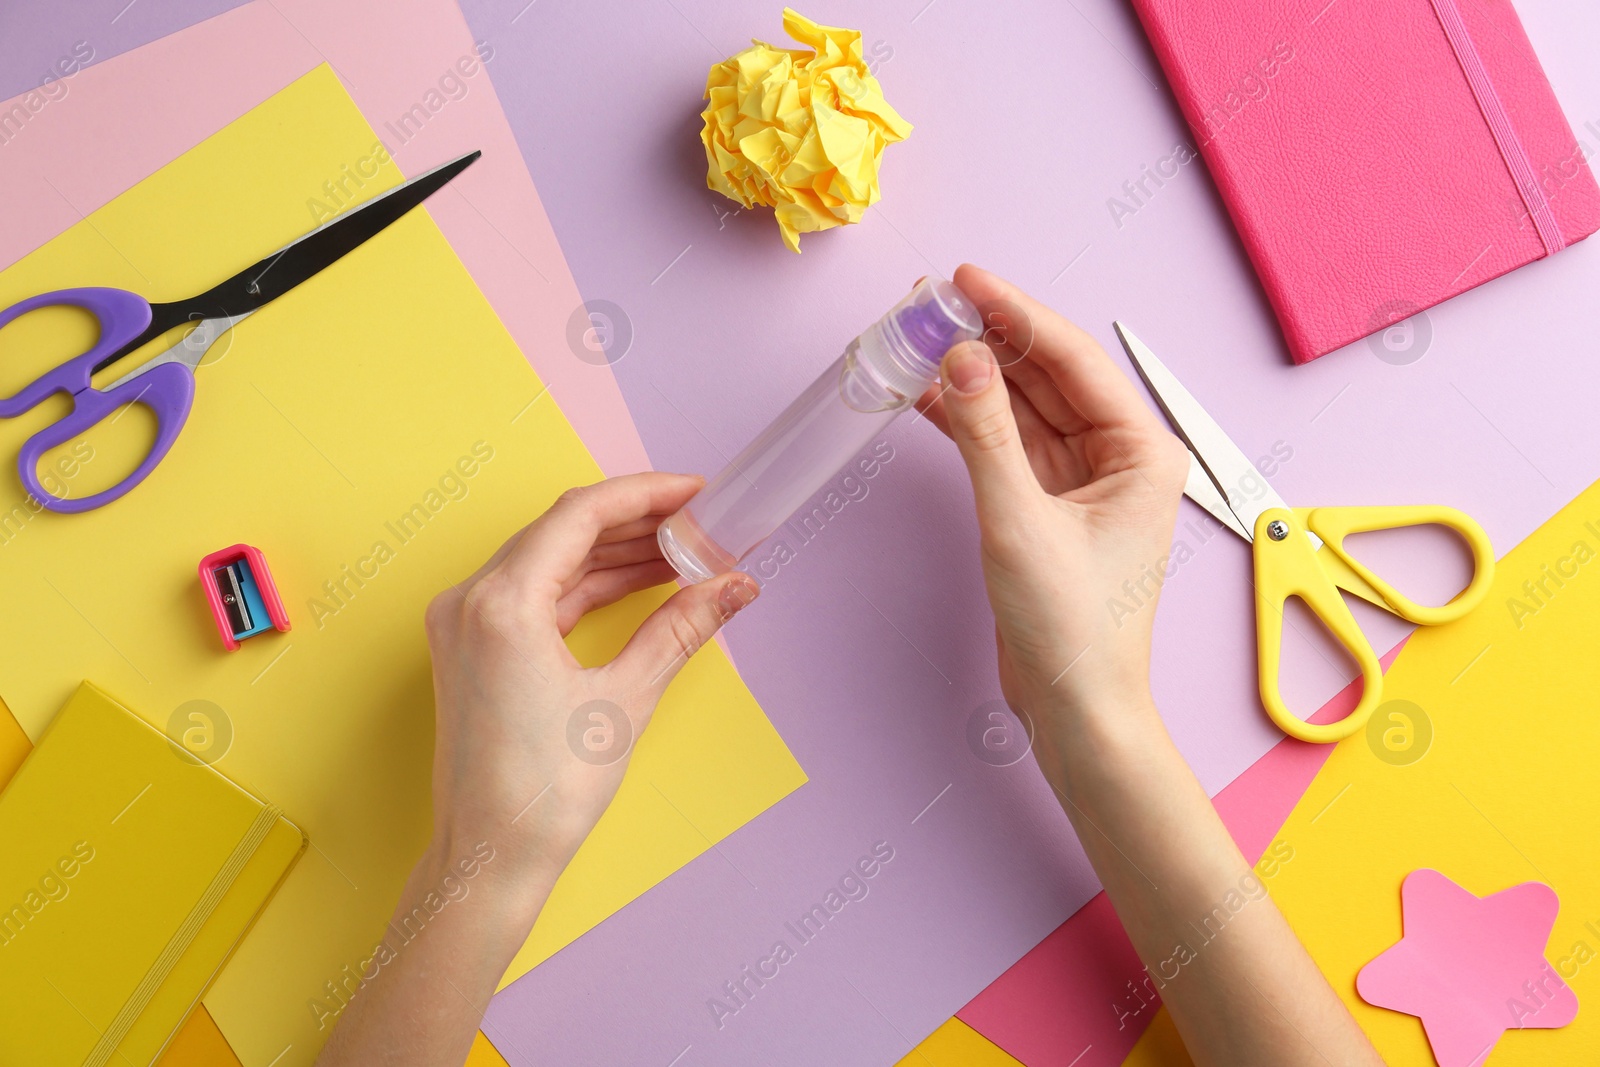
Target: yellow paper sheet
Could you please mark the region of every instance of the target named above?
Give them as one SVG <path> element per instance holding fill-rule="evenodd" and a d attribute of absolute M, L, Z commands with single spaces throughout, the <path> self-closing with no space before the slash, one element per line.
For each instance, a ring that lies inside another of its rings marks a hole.
<path fill-rule="evenodd" d="M 479 1032 L 475 1037 L 464 1067 L 508 1067 L 507 1061 L 501 1056 L 490 1041 L 483 1033 Z"/>
<path fill-rule="evenodd" d="M 1296 852 L 1271 884 L 1272 895 L 1390 1065 L 1433 1063 L 1418 1019 L 1364 1004 L 1354 990 L 1356 972 L 1401 937 L 1400 883 L 1415 868 L 1434 867 L 1480 897 L 1531 879 L 1550 884 L 1560 897 L 1560 910 L 1545 955 L 1577 994 L 1581 1007 L 1576 1021 L 1563 1029 L 1510 1031 L 1502 1037 L 1487 1061 L 1492 1067 L 1600 1062 L 1600 870 L 1595 830 L 1600 823 L 1600 696 L 1600 488 L 1594 485 L 1503 558 L 1484 604 L 1459 623 L 1417 631 L 1385 678 L 1385 701 L 1407 700 L 1422 710 L 1401 721 L 1380 705 L 1374 741 L 1361 734 L 1339 745 L 1279 834 Z M 1413 760 L 1423 735 L 1421 715 L 1431 724 L 1432 736 L 1422 757 Z"/>
<path fill-rule="evenodd" d="M 932 1033 L 898 1063 L 896 1067 L 1022 1067 L 1018 1061 L 958 1018 L 951 1018 Z"/>
<path fill-rule="evenodd" d="M 1164 1006 L 1158 1009 L 1145 1031 L 1123 1062 L 1123 1067 L 1193 1067 L 1193 1062 L 1186 1050 L 1169 1013 Z"/>
<path fill-rule="evenodd" d="M 0 700 L 0 791 L 32 749 L 31 741 L 4 703 Z"/>
<path fill-rule="evenodd" d="M 204 1006 L 198 1004 L 182 1028 L 163 1052 L 155 1067 L 239 1067 L 239 1061 Z"/>
<path fill-rule="evenodd" d="M 0 693 L 34 738 L 83 677 L 95 678 L 161 725 L 186 701 L 212 702 L 234 736 L 218 769 L 282 806 L 313 842 L 205 1002 L 245 1065 L 308 1065 L 327 1034 L 311 1004 L 371 954 L 405 877 L 429 836 L 432 700 L 421 610 L 434 593 L 466 575 L 567 486 L 598 480 L 599 471 L 428 215 L 420 210 L 242 324 L 198 373 L 195 412 L 166 462 L 126 499 L 86 515 L 31 514 L 0 527 Z M 368 197 L 402 180 L 391 163 L 370 178 L 376 138 L 329 69 L 314 71 L 0 275 L 0 306 L 49 289 L 96 284 L 133 288 L 159 301 L 199 292 L 308 229 L 330 181 Z M 518 966 L 542 960 L 801 784 L 805 777 L 719 648 L 707 647 L 684 669 L 639 745 L 620 796 L 558 886 Z M 243 540 L 266 553 L 295 629 L 254 638 L 226 654 L 205 607 L 195 569 L 202 555 Z M 0 333 L 0 395 L 7 395 L 94 336 L 71 312 L 49 312 Z M 617 644 L 671 589 L 644 592 L 584 623 L 572 641 L 585 657 Z M 95 451 L 78 477 L 106 481 L 139 417 L 134 415 L 88 441 Z M 0 456 L 10 456 L 60 405 L 0 424 Z M 27 506 L 14 474 L 0 476 L 0 517 Z"/>

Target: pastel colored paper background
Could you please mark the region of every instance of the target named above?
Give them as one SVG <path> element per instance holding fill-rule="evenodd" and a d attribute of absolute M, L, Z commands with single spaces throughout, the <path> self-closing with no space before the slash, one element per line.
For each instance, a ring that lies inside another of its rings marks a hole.
<path fill-rule="evenodd" d="M 21 135 L 0 148 L 0 181 L 31 210 L 10 216 L 0 234 L 0 263 L 11 263 L 312 68 L 328 61 L 373 127 L 383 131 L 398 166 L 408 175 L 478 147 L 486 155 L 428 205 L 431 213 L 606 475 L 642 470 L 649 465 L 608 367 L 576 359 L 567 336 L 568 322 L 581 303 L 483 67 L 463 78 L 456 64 L 474 55 L 474 41 L 452 0 L 258 0 L 203 22 L 216 4 L 185 0 L 151 6 L 171 30 L 194 21 L 194 27 L 76 74 L 67 95 L 40 112 Z M 462 87 L 422 124 L 413 119 L 399 137 L 385 130 L 422 102 L 451 73 Z M 18 62 L 48 64 L 55 44 L 40 36 Z"/>
<path fill-rule="evenodd" d="M 0 100 L 40 88 L 47 75 L 59 75 L 58 61 L 90 55 L 89 64 L 100 62 L 159 39 L 195 23 L 238 6 L 243 0 L 190 0 L 182 4 L 128 0 L 81 0 L 66 4 L 7 4 L 0 12 Z M 68 98 L 74 87 L 70 76 L 66 79 L 66 95 L 53 83 L 48 86 L 51 94 L 34 116 Z M 9 136 L 22 136 L 20 131 L 5 130 Z"/>
<path fill-rule="evenodd" d="M 1006 63 L 1033 78 L 1069 78 L 1062 56 L 1088 67 L 1074 96 L 1047 93 L 1065 112 L 1059 123 L 1019 140 L 962 133 L 968 155 L 993 159 L 997 140 L 1022 174 L 1034 184 L 1020 204 L 953 199 L 995 229 L 997 242 L 1023 246 L 1040 238 L 1014 235 L 1019 211 L 1038 212 L 1051 223 L 1040 231 L 1067 243 L 1058 265 L 1022 282 L 1092 327 L 1075 303 L 1098 307 L 1112 293 L 1150 305 L 1137 324 L 1159 313 L 1176 325 L 1177 343 L 1203 338 L 1204 355 L 1249 388 L 1225 387 L 1247 424 L 1274 407 L 1261 399 L 1257 384 L 1278 371 L 1271 325 L 1204 176 L 1191 165 L 1116 228 L 1108 219 L 1105 201 L 1168 151 L 1163 134 L 1184 132 L 1163 109 L 1164 88 L 1130 14 L 1106 3 L 1091 3 L 1034 33 L 1015 32 L 1033 16 L 1001 8 L 982 25 L 973 12 L 959 13 L 970 43 L 1002 37 L 1035 65 Z M 1514 480 L 1507 465 L 1519 451 L 1562 488 L 1549 490 L 1534 472 L 1506 506 L 1525 516 L 1547 513 L 1576 488 L 1563 472 L 1584 462 L 1582 442 L 1571 437 L 1583 423 L 1571 417 L 1594 399 L 1581 346 L 1583 293 L 1593 291 L 1593 250 L 1586 244 L 1431 312 L 1432 352 L 1413 366 L 1382 366 L 1360 345 L 1324 360 L 1328 401 L 1290 409 L 1314 428 L 1340 420 L 1325 454 L 1299 451 L 1276 484 L 1296 502 L 1411 502 L 1407 477 L 1484 482 L 1491 498 Z M 308 6 L 283 2 L 277 5 L 306 34 L 305 39 L 265 3 L 256 3 L 122 58 L 129 75 L 96 96 L 85 91 L 96 68 L 75 79 L 71 96 L 28 127 L 28 136 L 55 137 L 52 150 L 68 165 L 47 172 L 86 211 L 318 62 L 320 48 L 346 77 L 346 85 L 376 126 L 406 109 L 444 66 L 470 46 L 471 38 L 451 4 L 364 5 L 344 3 Z M 563 331 L 577 291 L 564 306 L 544 300 L 534 265 L 561 289 L 565 272 L 525 175 L 492 151 L 464 180 L 496 176 L 472 192 L 472 205 L 440 202 L 429 209 L 547 382 L 565 367 L 581 387 L 610 375 L 569 358 Z M 906 65 L 948 5 L 912 5 L 863 11 L 806 9 L 812 16 L 864 27 L 869 44 L 881 41 L 896 51 L 880 72 L 892 99 L 920 127 L 912 140 L 888 153 L 883 223 L 905 227 L 894 205 L 928 179 L 920 168 L 897 169 L 898 153 L 911 152 L 944 108 L 930 115 L 904 95 L 913 68 L 927 72 L 933 60 Z M 1600 81 L 1583 44 L 1592 13 L 1550 3 L 1522 0 L 1520 13 L 1575 127 L 1600 116 Z M 12 218 L 0 236 L 0 262 L 6 262 L 76 220 L 77 215 L 18 158 L 19 140 L 0 151 L 0 169 L 9 189 L 25 189 L 31 212 Z M 462 125 L 508 136 L 488 85 L 475 80 L 466 99 L 453 102 L 399 158 L 407 173 L 474 142 L 473 136 L 446 143 Z M 728 13 L 726 31 L 687 67 L 684 114 L 697 107 L 698 79 L 717 48 L 737 49 L 752 34 L 777 37 L 775 10 L 750 8 Z M 1454 418 L 1478 444 L 1456 460 L 1450 447 L 1406 448 L 1408 443 L 1429 438 L 1428 427 L 1391 427 L 1377 440 L 1362 440 L 1363 425 L 1406 421 L 1419 409 L 1447 407 L 1436 416 Z M 1201 581 L 1196 570 L 1245 565 L 1236 547 L 1206 550 L 1167 592 L 1161 627 L 1166 643 L 1217 629 L 1183 624 L 1174 629 L 1171 616 L 1181 588 Z M 624 420 L 587 419 L 566 390 L 551 389 L 608 473 L 633 468 L 607 463 L 606 454 L 632 427 Z M 1502 364 L 1555 370 L 1468 396 L 1470 382 L 1456 374 L 1463 360 L 1483 374 Z M 775 237 L 769 218 L 718 218 L 709 205 L 700 205 L 715 228 L 746 226 L 764 256 Z M 161 93 L 158 109 L 127 93 L 130 85 L 152 94 L 181 79 L 178 70 L 207 90 L 202 93 Z M 697 165 L 686 152 L 678 192 L 699 191 Z M 839 250 L 850 250 L 877 225 L 871 215 L 862 227 L 839 236 Z M 1350 496 L 1304 495 L 1337 473 Z M 1502 550 L 1516 538 L 1493 524 L 1494 509 L 1478 510 Z M 1042 172 L 1033 164 L 1054 154 L 1080 156 L 1066 167 Z M 993 913 L 979 921 L 1010 919 L 999 893 L 983 900 Z M 1148 338 L 1190 380 L 1194 374 L 1159 337 Z M 521 29 L 542 12 L 537 7 L 511 25 L 516 10 L 503 11 L 500 22 Z M 787 398 L 772 385 L 766 411 L 751 417 L 753 427 Z M 1233 598 L 1232 572 L 1206 585 Z M 973 82 L 974 61 L 963 60 L 951 68 L 968 72 L 953 81 Z M 1304 492 L 1286 482 L 1299 468 L 1308 482 Z M 1340 417 L 1352 399 L 1360 402 L 1359 414 L 1344 422 Z M 1340 471 L 1347 448 L 1360 469 Z M 1471 427 L 1474 407 L 1494 420 Z M 864 321 L 881 310 L 874 298 L 862 313 Z M 964 243 L 949 255 L 978 258 Z M 1081 1010 L 1099 1016 L 1108 1010 L 1098 1002 Z M 960 188 L 993 178 L 992 167 Z M 1245 423 L 1230 422 L 1230 429 L 1244 441 Z M 1334 373 L 1358 362 L 1365 374 Z M 1015 820 L 1003 816 L 996 824 L 1013 832 Z M 1307 688 L 1332 684 L 1330 671 Z M 43 46 L 36 52 L 46 64 L 54 54 Z M 1063 1004 L 1060 1012 L 1077 1015 L 1079 1005 Z M 154 11 L 177 12 L 173 5 L 152 5 Z M 743 441 L 718 441 L 727 452 Z M 1206 403 L 1219 407 L 1220 396 L 1205 395 Z M 1247 608 L 1225 612 L 1245 620 Z M 699 245 L 672 269 L 689 263 Z"/>
<path fill-rule="evenodd" d="M 253 3 L 74 78 L 72 94 L 50 110 L 48 123 L 33 125 L 29 141 L 0 152 L 0 175 L 37 197 L 40 210 L 20 217 L 0 235 L 0 262 L 22 253 L 322 60 L 332 63 L 404 168 L 413 172 L 477 146 L 486 156 L 429 203 L 429 210 L 462 258 L 606 474 L 628 473 L 649 466 L 607 366 L 576 358 L 568 323 L 580 302 L 484 72 L 493 59 L 462 76 L 462 61 L 478 52 L 459 11 L 450 0 Z M 555 947 L 540 936 L 507 973 L 514 977 Z M 182 70 L 185 84 L 205 84 L 206 93 L 170 93 L 174 70 Z M 441 108 L 419 123 L 413 110 L 432 92 L 428 106 Z M 444 95 L 446 74 L 455 76 L 455 90 Z M 152 94 L 163 102 L 159 109 L 146 106 Z M 174 18 L 179 10 L 167 5 L 163 18 Z"/>
<path fill-rule="evenodd" d="M 0 624 L 0 676 L 19 719 L 36 737 L 79 676 L 105 679 L 159 726 L 187 699 L 212 700 L 235 734 L 218 767 L 292 812 L 313 843 L 207 997 L 209 1008 L 245 1062 L 309 1063 L 325 1034 L 309 1004 L 369 955 L 430 829 L 427 787 L 433 730 L 421 608 L 567 487 L 598 477 L 592 460 L 425 213 L 417 212 L 233 331 L 198 376 L 197 404 L 179 444 L 151 478 L 117 505 L 79 516 L 37 515 L 7 531 L 0 598 L 14 608 Z M 200 290 L 309 226 L 303 193 L 370 152 L 374 137 L 330 70 L 320 67 L 0 275 L 1 302 L 71 284 L 120 284 L 164 300 Z M 805 778 L 718 648 L 683 668 L 613 807 L 557 887 L 519 963 L 530 967 L 799 785 Z M 243 539 L 264 549 L 296 627 L 223 654 L 196 588 L 195 561 L 214 547 Z M 5 385 L 15 388 L 51 356 L 33 345 L 85 345 L 91 325 L 69 314 L 8 329 Z M 585 620 L 569 641 L 582 661 L 603 662 L 671 588 L 644 592 Z M 117 463 L 111 426 L 94 432 L 86 479 Z M 47 406 L 3 427 L 12 449 L 52 415 Z M 406 535 L 394 527 L 421 500 L 435 515 Z M 371 183 L 367 196 L 400 180 L 392 165 Z M 344 603 L 323 592 L 322 579 L 344 583 Z M 373 543 L 382 541 L 393 555 L 372 569 Z M 0 512 L 27 515 L 13 489 Z M 465 455 L 476 469 L 447 485 Z"/>
<path fill-rule="evenodd" d="M 1588 489 L 1502 560 L 1484 609 L 1449 627 L 1417 632 L 1389 672 L 1387 697 L 1414 702 L 1432 722 L 1434 735 L 1426 756 L 1406 766 L 1383 762 L 1364 744 L 1339 745 L 1280 833 L 1297 851 L 1272 885 L 1272 895 L 1388 1063 L 1430 1063 L 1422 1028 L 1415 1018 L 1366 1005 L 1355 992 L 1356 972 L 1402 936 L 1399 888 L 1408 872 L 1425 867 L 1440 871 L 1479 897 L 1531 880 L 1554 888 L 1561 906 L 1545 955 L 1584 1004 L 1600 993 L 1595 960 L 1600 941 L 1600 863 L 1588 831 L 1600 817 L 1600 784 L 1591 767 L 1600 737 L 1600 658 L 1593 653 L 1600 625 L 1600 483 Z M 1576 1021 L 1563 1029 L 1512 1031 L 1503 1036 L 1489 1060 L 1496 1065 L 1594 1062 L 1600 1055 L 1600 1016 L 1580 1008 Z M 1541 581 L 1549 594 L 1530 602 L 1522 584 Z M 1588 561 L 1578 567 L 1573 550 L 1580 542 L 1587 546 Z M 1512 598 L 1538 610 L 1530 615 L 1510 611 Z M 1544 578 L 1556 570 L 1560 585 Z"/>
<path fill-rule="evenodd" d="M 1203 168 L 1191 162 L 1118 220 L 1106 204 L 1189 139 L 1131 14 L 1119 5 L 824 5 L 807 16 L 856 26 L 893 53 L 877 70 L 889 99 L 918 129 L 884 157 L 884 199 L 859 227 L 814 236 L 795 258 L 758 211 L 731 216 L 704 188 L 694 120 L 707 64 L 776 28 L 775 13 L 759 4 L 539 5 L 465 0 L 468 22 L 508 60 L 490 71 L 583 296 L 615 302 L 630 316 L 636 341 L 614 371 L 656 466 L 713 472 L 918 275 L 969 259 L 1000 270 L 1111 343 L 1110 320 L 1129 321 L 1254 456 L 1292 447 L 1273 483 L 1293 504 L 1449 501 L 1479 518 L 1503 550 L 1600 473 L 1583 426 L 1600 397 L 1600 371 L 1582 353 L 1590 329 L 1584 303 L 1600 277 L 1600 251 L 1582 244 L 1429 312 L 1422 358 L 1397 366 L 1364 344 L 1294 369 Z M 705 1064 L 787 1057 L 864 1064 L 902 1053 L 1093 895 L 1094 883 L 1055 804 L 1032 775 L 1000 773 L 972 759 L 961 738 L 965 717 L 997 693 L 964 477 L 953 454 L 925 423 L 900 423 L 888 436 L 897 453 L 885 476 L 772 578 L 761 603 L 728 637 L 748 681 L 819 786 L 730 841 L 726 852 L 762 891 L 709 862 L 699 862 L 498 998 L 489 1018 L 522 1037 L 557 1034 L 552 1056 L 677 1053 L 688 1044 Z M 1256 703 L 1248 553 L 1224 536 L 1199 544 L 1186 508 L 1178 532 L 1195 554 L 1166 585 L 1156 639 L 1155 693 L 1178 742 L 1210 792 L 1221 788 L 1276 742 Z M 840 916 L 850 935 L 807 947 L 807 957 L 718 1030 L 705 1003 L 868 841 L 898 835 L 904 861 L 892 904 L 868 919 Z M 1573 49 L 1575 15 L 1523 12 L 1563 100 L 1594 82 Z M 1290 659 L 1291 704 L 1316 708 L 1346 680 L 1337 666 L 1304 645 Z M 1455 555 L 1436 551 L 1403 572 L 1432 592 L 1460 576 Z M 1332 29 L 1307 5 L 1306 47 Z M 1386 621 L 1368 631 L 1382 648 L 1404 631 Z M 819 1011 L 841 1021 L 824 1030 L 806 1024 Z M 630 1003 L 622 1019 L 595 1004 Z"/>

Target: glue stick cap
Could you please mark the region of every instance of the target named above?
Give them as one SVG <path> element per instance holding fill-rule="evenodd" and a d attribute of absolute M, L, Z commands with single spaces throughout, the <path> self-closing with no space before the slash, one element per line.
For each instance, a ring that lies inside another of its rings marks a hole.
<path fill-rule="evenodd" d="M 973 303 L 948 280 L 932 276 L 925 278 L 861 338 L 863 353 L 868 353 L 875 370 L 889 387 L 902 395 L 914 397 L 939 378 L 939 363 L 949 348 L 962 341 L 975 340 L 983 334 L 982 318 Z"/>

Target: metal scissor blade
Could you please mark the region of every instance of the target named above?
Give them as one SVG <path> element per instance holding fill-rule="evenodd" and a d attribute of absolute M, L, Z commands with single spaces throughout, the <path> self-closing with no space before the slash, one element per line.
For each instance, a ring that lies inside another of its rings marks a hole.
<path fill-rule="evenodd" d="M 100 388 L 105 391 L 122 385 L 156 366 L 167 363 L 183 363 L 192 372 L 196 370 L 211 347 L 218 338 L 254 312 L 248 311 L 237 316 L 202 319 L 196 322 L 194 328 L 164 351 L 147 360 L 127 373 Z"/>
<path fill-rule="evenodd" d="M 1204 509 L 1226 527 L 1248 542 L 1253 542 L 1253 533 L 1242 525 L 1214 484 L 1197 456 L 1191 451 L 1191 461 L 1184 492 L 1192 500 Z"/>
<path fill-rule="evenodd" d="M 1254 465 L 1200 404 L 1154 354 L 1151 350 L 1118 321 L 1113 326 L 1132 363 L 1178 435 L 1186 444 L 1216 491 L 1243 530 L 1251 532 L 1246 540 L 1252 540 L 1257 517 L 1265 510 L 1289 507 L 1259 473 Z"/>
<path fill-rule="evenodd" d="M 183 301 L 152 305 L 152 324 L 139 339 L 106 358 L 94 368 L 97 372 L 166 330 L 198 318 L 239 319 L 299 285 L 379 233 L 454 178 L 482 155 L 475 151 L 426 172 L 339 215 L 206 292 Z"/>

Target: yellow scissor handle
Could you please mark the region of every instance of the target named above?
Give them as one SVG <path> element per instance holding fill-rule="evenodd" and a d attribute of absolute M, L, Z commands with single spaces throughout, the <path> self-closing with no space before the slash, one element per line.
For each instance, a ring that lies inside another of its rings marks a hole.
<path fill-rule="evenodd" d="M 1313 743 L 1333 743 L 1361 730 L 1381 698 L 1383 677 L 1379 659 L 1359 627 L 1333 579 L 1325 568 L 1312 541 L 1304 535 L 1303 519 L 1288 509 L 1272 508 L 1258 516 L 1254 533 L 1254 566 L 1256 597 L 1259 689 L 1262 702 L 1273 721 L 1288 735 Z M 1312 724 L 1296 716 L 1284 703 L 1278 686 L 1285 602 L 1298 596 L 1359 664 L 1364 687 L 1358 705 L 1344 718 L 1329 724 Z"/>
<path fill-rule="evenodd" d="M 1420 625 L 1436 625 L 1459 618 L 1480 603 L 1493 579 L 1495 562 L 1488 536 L 1474 520 L 1456 509 L 1440 506 L 1383 506 L 1269 510 L 1257 517 L 1254 545 L 1260 695 L 1271 718 L 1287 734 L 1312 743 L 1336 742 L 1362 729 L 1381 698 L 1383 681 L 1380 660 L 1361 630 L 1340 593 L 1341 587 Z M 1364 691 L 1355 709 L 1347 717 L 1330 724 L 1309 724 L 1293 714 L 1283 702 L 1278 684 L 1285 601 L 1298 595 L 1360 665 Z M 1467 588 L 1442 607 L 1416 604 L 1346 552 L 1343 542 L 1351 534 L 1429 524 L 1443 525 L 1459 534 L 1472 551 L 1476 571 Z M 1332 555 L 1324 557 L 1302 533 L 1307 530 L 1317 535 Z"/>
<path fill-rule="evenodd" d="M 1304 525 L 1323 540 L 1328 549 L 1368 587 L 1365 591 L 1353 582 L 1342 581 L 1331 561 L 1324 561 L 1336 583 L 1418 625 L 1439 625 L 1462 617 L 1479 604 L 1493 581 L 1495 562 L 1492 547 L 1484 528 L 1460 510 L 1443 506 L 1379 506 L 1375 507 L 1325 507 L 1295 510 Z M 1441 525 L 1460 535 L 1470 549 L 1474 560 L 1474 574 L 1468 585 L 1448 603 L 1439 606 L 1421 605 L 1406 597 L 1349 554 L 1344 547 L 1344 539 L 1351 534 L 1425 525 Z"/>

